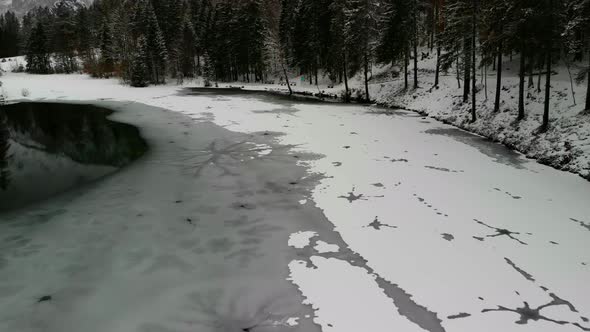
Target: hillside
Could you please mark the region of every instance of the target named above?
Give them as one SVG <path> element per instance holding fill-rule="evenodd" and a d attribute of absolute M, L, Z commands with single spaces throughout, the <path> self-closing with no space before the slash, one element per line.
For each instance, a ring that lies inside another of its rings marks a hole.
<path fill-rule="evenodd" d="M 52 6 L 57 0 L 0 0 L 0 13 L 3 13 L 7 11 L 11 11 L 15 12 L 18 16 L 22 16 L 28 12 L 28 11 L 37 6 Z M 77 0 L 87 5 L 91 3 L 94 0 Z"/>

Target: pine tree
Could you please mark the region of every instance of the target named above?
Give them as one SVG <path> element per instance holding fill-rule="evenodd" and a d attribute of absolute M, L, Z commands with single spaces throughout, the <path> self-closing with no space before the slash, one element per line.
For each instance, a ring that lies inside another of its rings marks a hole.
<path fill-rule="evenodd" d="M 28 41 L 26 54 L 27 72 L 38 74 L 49 74 L 52 70 L 50 62 L 50 57 L 48 47 L 48 39 L 45 33 L 45 27 L 41 22 L 37 22 L 30 34 Z"/>
<path fill-rule="evenodd" d="M 567 50 L 571 53 L 575 54 L 580 60 L 583 60 L 583 55 L 587 52 L 588 60 L 588 65 L 580 70 L 577 78 L 578 82 L 582 82 L 586 77 L 587 83 L 585 109 L 586 111 L 590 111 L 590 0 L 572 0 L 569 4 L 569 8 L 572 14 L 568 23 L 565 27 L 563 35 L 566 37 L 567 46 Z"/>
<path fill-rule="evenodd" d="M 145 36 L 141 35 L 138 39 L 135 53 L 131 61 L 131 75 L 130 82 L 131 86 L 136 87 L 146 87 L 150 78 L 148 72 L 148 65 L 147 67 L 149 53 L 148 48 L 148 44 L 146 40 Z"/>
<path fill-rule="evenodd" d="M 20 25 L 18 19 L 14 13 L 10 11 L 0 15 L 0 45 L 3 45 L 0 48 L 0 58 L 5 57 L 10 57 L 14 56 L 19 55 L 21 38 L 21 32 Z"/>
<path fill-rule="evenodd" d="M 546 71 L 545 95 L 543 121 L 539 132 L 546 132 L 549 128 L 549 123 L 551 92 L 551 81 L 553 61 L 556 55 L 560 52 L 559 37 L 564 28 L 560 14 L 563 13 L 563 3 L 557 0 L 541 0 L 536 2 L 536 8 L 540 13 L 540 20 L 544 23 L 535 30 L 535 37 L 540 43 L 545 57 Z"/>
<path fill-rule="evenodd" d="M 411 0 L 387 0 L 384 4 L 380 22 L 380 29 L 382 33 L 376 48 L 377 60 L 381 63 L 389 63 L 394 64 L 403 62 L 404 70 L 407 74 L 408 65 L 407 60 L 408 52 L 414 36 L 413 29 L 413 24 L 412 5 Z M 405 89 L 408 89 L 407 78 L 405 81 Z"/>
<path fill-rule="evenodd" d="M 150 67 L 152 74 L 152 78 L 151 80 L 153 84 L 160 84 L 165 83 L 166 63 L 168 55 L 165 40 L 161 30 L 151 2 L 148 1 L 144 12 L 147 28 L 146 35 L 149 53 L 147 54 L 150 61 Z"/>
<path fill-rule="evenodd" d="M 338 74 L 344 83 L 345 89 L 344 102 L 350 102 L 350 94 L 348 80 L 348 65 L 347 67 L 348 52 L 345 33 L 347 17 L 346 14 L 346 0 L 334 0 L 328 9 L 331 11 L 330 33 L 331 37 L 329 56 L 327 63 L 327 71 L 331 74 L 333 81 Z"/>
<path fill-rule="evenodd" d="M 99 66 L 98 73 L 99 77 L 111 77 L 114 73 L 115 69 L 115 65 L 117 58 L 117 54 L 115 45 L 113 29 L 112 24 L 107 16 L 102 24 L 100 31 L 100 43 L 99 47 L 100 51 Z"/>
<path fill-rule="evenodd" d="M 362 70 L 364 74 L 365 96 L 365 101 L 370 102 L 369 83 L 369 68 L 373 60 L 375 41 L 377 34 L 377 10 L 376 3 L 371 0 L 348 0 L 347 7 L 346 42 L 346 46 L 349 51 L 349 73 L 352 75 Z"/>
<path fill-rule="evenodd" d="M 76 18 L 77 12 L 82 6 L 77 0 L 58 0 L 52 8 L 51 12 L 54 18 L 52 23 L 51 36 L 51 43 L 56 54 L 57 66 L 59 70 L 67 73 L 71 73 L 77 70 L 76 51 Z"/>
<path fill-rule="evenodd" d="M 302 73 L 307 74 L 310 78 L 310 82 L 313 83 L 313 78 L 319 69 L 320 61 L 320 33 L 319 22 L 321 10 L 325 10 L 320 7 L 321 2 L 314 0 L 301 0 L 296 12 L 295 24 L 293 30 L 293 34 L 292 38 L 293 44 L 293 65 L 299 67 Z"/>
<path fill-rule="evenodd" d="M 458 69 L 463 71 L 463 101 L 467 103 L 471 90 L 472 51 L 473 19 L 472 21 L 473 4 L 471 0 L 450 0 L 446 3 L 445 10 L 445 29 L 441 36 L 441 43 L 446 52 L 441 58 L 441 67 L 445 70 L 449 68 L 457 61 L 460 65 Z"/>
<path fill-rule="evenodd" d="M 507 27 L 511 22 L 512 18 L 513 4 L 504 0 L 491 0 L 483 2 L 482 10 L 483 14 L 482 25 L 486 37 L 482 45 L 483 63 L 486 64 L 493 63 L 497 64 L 497 73 L 496 88 L 494 108 L 494 112 L 499 112 L 500 108 L 502 88 L 503 66 L 503 55 L 508 44 L 507 40 L 510 36 L 506 33 Z"/>

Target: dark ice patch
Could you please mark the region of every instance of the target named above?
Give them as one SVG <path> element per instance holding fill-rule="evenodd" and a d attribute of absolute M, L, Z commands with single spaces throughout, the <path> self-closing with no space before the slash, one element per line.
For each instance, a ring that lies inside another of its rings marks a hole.
<path fill-rule="evenodd" d="M 570 220 L 578 224 L 582 227 L 590 231 L 590 223 L 589 223 L 579 220 L 572 218 L 570 218 Z"/>
<path fill-rule="evenodd" d="M 382 227 L 395 228 L 397 228 L 397 226 L 393 226 L 386 224 L 381 223 L 378 219 L 378 217 L 375 217 L 374 221 L 365 227 L 371 227 L 375 229 L 376 230 L 381 230 Z"/>
<path fill-rule="evenodd" d="M 513 261 L 508 258 L 505 258 L 505 260 L 509 265 L 526 279 L 532 282 L 535 282 L 535 280 L 532 275 L 522 269 L 516 265 Z"/>
<path fill-rule="evenodd" d="M 439 171 L 451 173 L 464 173 L 464 171 L 462 170 L 453 170 L 448 168 L 432 166 L 424 166 L 425 168 Z"/>
<path fill-rule="evenodd" d="M 451 234 L 447 233 L 443 233 L 442 235 L 443 239 L 447 241 L 451 242 L 456 238 Z"/>
<path fill-rule="evenodd" d="M 472 315 L 468 313 L 459 313 L 459 314 L 448 316 L 447 318 L 452 320 L 453 319 L 459 319 L 469 317 Z"/>
<path fill-rule="evenodd" d="M 483 222 L 476 219 L 473 220 L 477 222 L 477 223 L 495 231 L 495 233 L 493 234 L 488 235 L 484 238 L 481 238 L 483 240 L 480 241 L 484 241 L 486 237 L 487 238 L 491 238 L 503 236 L 509 237 L 511 239 L 523 245 L 528 245 L 528 244 L 522 241 L 513 235 L 520 235 L 521 233 L 508 230 L 509 229 L 498 228 L 491 226 Z M 479 240 L 480 238 L 477 238 Z"/>

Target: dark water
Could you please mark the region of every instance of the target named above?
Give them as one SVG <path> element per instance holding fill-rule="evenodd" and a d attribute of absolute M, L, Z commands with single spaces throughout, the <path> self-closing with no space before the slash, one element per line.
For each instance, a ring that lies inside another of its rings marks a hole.
<path fill-rule="evenodd" d="M 20 103 L 0 106 L 0 210 L 12 209 L 34 201 L 40 200 L 107 175 L 132 162 L 144 154 L 147 149 L 147 144 L 141 137 L 138 129 L 133 126 L 108 120 L 107 116 L 113 111 L 90 105 L 47 103 Z"/>

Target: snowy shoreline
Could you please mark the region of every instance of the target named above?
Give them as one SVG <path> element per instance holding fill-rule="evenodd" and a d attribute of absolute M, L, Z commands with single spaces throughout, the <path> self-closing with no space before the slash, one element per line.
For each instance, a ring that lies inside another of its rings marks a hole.
<path fill-rule="evenodd" d="M 552 107 L 549 131 L 540 134 L 536 132 L 540 126 L 544 97 L 532 88 L 526 90 L 526 118 L 516 122 L 517 107 L 518 77 L 510 68 L 516 68 L 519 56 L 515 56 L 512 61 L 504 64 L 506 69 L 503 80 L 500 112 L 493 113 L 493 101 L 495 81 L 495 74 L 488 73 L 487 78 L 478 74 L 477 114 L 479 119 L 474 123 L 470 122 L 470 105 L 463 103 L 456 85 L 455 77 L 450 74 L 441 76 L 438 90 L 432 87 L 435 61 L 432 57 L 420 62 L 419 80 L 420 84 L 419 90 L 410 89 L 406 91 L 403 87 L 403 80 L 399 78 L 381 83 L 375 82 L 369 86 L 374 104 L 385 108 L 411 111 L 491 140 L 523 154 L 528 158 L 561 171 L 570 172 L 590 181 L 590 112 L 583 112 L 583 102 L 579 96 L 584 96 L 585 84 L 574 85 L 574 91 L 578 99 L 576 105 L 570 105 L 571 91 L 570 81 L 564 68 L 558 68 L 558 73 L 552 80 Z M 302 85 L 292 87 L 294 94 L 306 94 L 305 98 L 314 98 L 321 100 L 320 93 L 330 96 L 342 96 L 345 88 L 342 84 L 329 88 L 329 83 L 325 81 L 318 86 Z M 231 87 L 241 86 L 245 90 L 288 94 L 287 88 L 274 85 L 249 84 L 236 82 L 219 85 Z M 356 77 L 349 82 L 353 93 L 362 86 L 361 77 Z M 374 78 L 386 75 L 390 69 L 386 66 L 375 68 Z M 484 99 L 484 80 L 487 80 L 489 98 Z M 326 101 L 344 103 L 341 97 Z"/>

